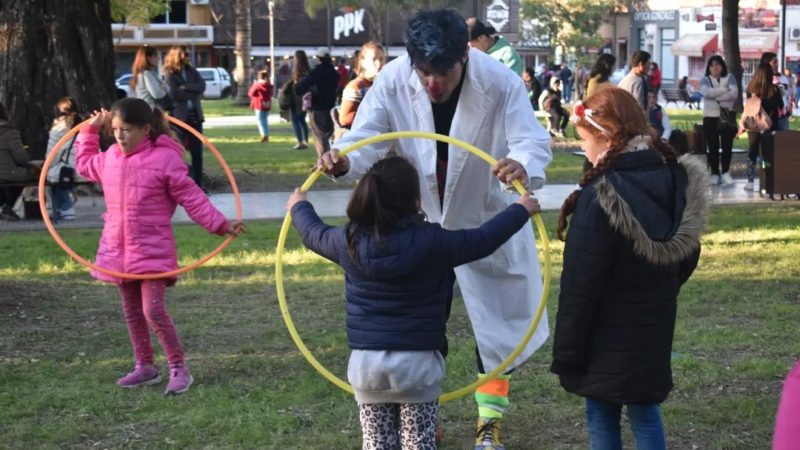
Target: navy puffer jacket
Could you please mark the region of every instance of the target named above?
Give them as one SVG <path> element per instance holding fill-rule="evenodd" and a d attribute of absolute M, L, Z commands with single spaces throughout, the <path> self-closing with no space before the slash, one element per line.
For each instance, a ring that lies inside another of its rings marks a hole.
<path fill-rule="evenodd" d="M 358 261 L 353 261 L 348 252 L 345 228 L 329 226 L 320 219 L 309 202 L 301 200 L 292 209 L 293 222 L 308 248 L 342 266 L 346 273 L 345 286 L 348 343 L 352 349 L 371 350 L 405 350 L 414 351 L 441 350 L 444 344 L 448 305 L 451 299 L 454 280 L 454 267 L 489 256 L 530 220 L 526 209 L 518 204 L 513 204 L 477 229 L 445 231 L 439 224 L 425 223 L 421 215 L 400 220 L 394 229 L 377 239 L 370 233 L 360 233 L 357 237 Z"/>

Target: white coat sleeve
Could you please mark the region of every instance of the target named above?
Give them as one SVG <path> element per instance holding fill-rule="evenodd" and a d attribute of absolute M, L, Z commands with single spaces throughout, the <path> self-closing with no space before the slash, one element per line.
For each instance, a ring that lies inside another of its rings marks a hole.
<path fill-rule="evenodd" d="M 662 125 L 664 130 L 662 134 L 661 138 L 668 141 L 672 131 L 670 121 L 668 116 L 666 113 L 666 111 L 662 110 Z"/>
<path fill-rule="evenodd" d="M 509 152 L 506 157 L 519 162 L 524 168 L 529 178 L 538 178 L 545 180 L 545 169 L 552 159 L 552 154 L 550 146 L 550 137 L 536 117 L 526 93 L 524 86 L 520 78 L 513 80 L 509 77 L 506 88 L 505 111 L 502 112 L 506 138 Z M 536 188 L 535 183 L 530 183 L 529 187 Z"/>
<path fill-rule="evenodd" d="M 392 131 L 388 111 L 387 98 L 380 75 L 364 97 L 358 109 L 352 128 L 333 144 L 333 148 L 341 151 L 361 140 Z M 391 147 L 392 141 L 385 141 L 365 146 L 346 155 L 350 165 L 349 171 L 340 178 L 352 181 L 356 180 L 368 171 L 376 162 L 384 157 Z"/>

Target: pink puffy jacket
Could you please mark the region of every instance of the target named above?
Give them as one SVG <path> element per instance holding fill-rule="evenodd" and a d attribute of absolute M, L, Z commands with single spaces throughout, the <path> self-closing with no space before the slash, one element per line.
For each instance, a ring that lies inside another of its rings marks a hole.
<path fill-rule="evenodd" d="M 123 153 L 116 143 L 105 152 L 100 153 L 98 130 L 88 124 L 81 130 L 76 141 L 76 169 L 81 176 L 102 184 L 107 210 L 103 217 L 105 223 L 97 252 L 96 265 L 110 270 L 134 274 L 159 273 L 177 269 L 177 252 L 171 224 L 177 205 L 182 205 L 191 219 L 212 233 L 224 235 L 229 229 L 228 219 L 212 205 L 203 192 L 188 175 L 187 166 L 182 157 L 183 150 L 176 141 L 165 135 L 159 136 L 155 143 L 148 139 L 143 140 L 130 154 Z M 99 280 L 118 283 L 124 280 L 92 270 L 92 275 Z M 171 285 L 178 278 L 171 278 Z"/>

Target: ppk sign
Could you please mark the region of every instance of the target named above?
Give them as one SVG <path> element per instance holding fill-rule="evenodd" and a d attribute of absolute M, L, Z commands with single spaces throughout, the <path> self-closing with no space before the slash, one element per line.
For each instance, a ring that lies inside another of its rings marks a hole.
<path fill-rule="evenodd" d="M 359 9 L 337 16 L 335 16 L 333 20 L 334 30 L 334 40 L 339 40 L 343 37 L 349 37 L 351 34 L 354 35 L 365 32 L 364 19 L 365 9 Z"/>
<path fill-rule="evenodd" d="M 510 8 L 506 1 L 500 0 L 493 0 L 486 8 L 486 22 L 493 26 L 498 32 L 506 31 L 505 28 L 509 23 L 510 19 Z"/>

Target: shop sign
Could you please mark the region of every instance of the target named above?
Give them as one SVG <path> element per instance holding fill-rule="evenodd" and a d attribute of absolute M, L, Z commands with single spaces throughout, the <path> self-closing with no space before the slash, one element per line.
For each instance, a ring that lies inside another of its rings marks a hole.
<path fill-rule="evenodd" d="M 509 22 L 510 18 L 510 8 L 503 0 L 494 0 L 486 9 L 486 21 L 490 24 L 500 33 Z"/>
<path fill-rule="evenodd" d="M 669 11 L 642 11 L 634 13 L 634 22 L 650 22 L 671 21 L 676 20 L 678 14 L 678 10 L 673 10 Z"/>
<path fill-rule="evenodd" d="M 344 15 L 335 16 L 333 20 L 334 28 L 334 40 L 339 40 L 343 37 L 349 37 L 351 34 L 354 35 L 365 32 L 366 30 L 363 23 L 365 11 L 364 9 L 359 9 L 354 11 L 343 14 Z"/>

